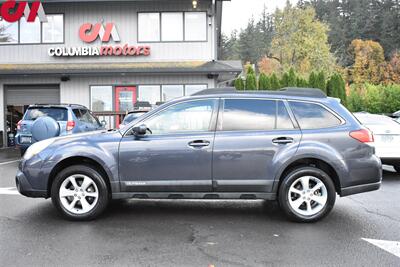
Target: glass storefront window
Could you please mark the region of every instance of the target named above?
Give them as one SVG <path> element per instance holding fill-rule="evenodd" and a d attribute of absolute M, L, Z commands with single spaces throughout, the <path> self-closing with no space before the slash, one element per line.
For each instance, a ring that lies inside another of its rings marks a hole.
<path fill-rule="evenodd" d="M 185 41 L 206 41 L 207 39 L 207 17 L 206 12 L 186 12 L 185 15 Z"/>
<path fill-rule="evenodd" d="M 47 18 L 48 22 L 44 22 L 42 25 L 43 33 L 42 32 L 43 38 L 43 43 L 62 43 L 64 38 L 64 19 L 63 15 L 59 14 L 60 15 L 47 15 Z"/>
<path fill-rule="evenodd" d="M 143 85 L 138 87 L 138 101 L 148 101 L 150 104 L 155 105 L 156 103 L 161 101 L 160 96 L 160 86 L 158 85 Z"/>
<path fill-rule="evenodd" d="M 161 13 L 162 19 L 161 18 L 162 26 L 162 41 L 183 41 L 183 13 L 181 12 L 167 12 L 165 13 Z"/>
<path fill-rule="evenodd" d="M 133 105 L 134 99 L 133 101 L 134 93 L 131 91 L 120 91 L 119 94 L 118 98 L 119 100 L 119 110 L 122 111 L 128 111 L 133 110 Z"/>
<path fill-rule="evenodd" d="M 37 16 L 34 22 L 27 22 L 25 17 L 20 18 L 20 43 L 40 43 L 41 33 L 41 24 L 39 19 Z"/>
<path fill-rule="evenodd" d="M 209 87 L 205 84 L 198 84 L 194 85 L 185 85 L 185 96 L 189 96 L 197 92 L 207 89 Z"/>
<path fill-rule="evenodd" d="M 111 86 L 91 86 L 91 110 L 96 112 L 97 111 L 112 111 L 113 109 L 113 87 Z"/>
<path fill-rule="evenodd" d="M 139 13 L 138 16 L 138 38 L 139 42 L 143 42 L 150 41 L 148 42 L 160 41 L 160 14 L 158 13 Z"/>
<path fill-rule="evenodd" d="M 163 85 L 162 88 L 162 101 L 165 102 L 166 102 L 175 98 L 182 97 L 184 94 L 184 89 L 183 85 Z"/>
<path fill-rule="evenodd" d="M 10 44 L 14 43 L 18 43 L 18 22 L 14 23 L 9 23 L 0 17 L 0 44 L 5 44 L 10 43 Z"/>

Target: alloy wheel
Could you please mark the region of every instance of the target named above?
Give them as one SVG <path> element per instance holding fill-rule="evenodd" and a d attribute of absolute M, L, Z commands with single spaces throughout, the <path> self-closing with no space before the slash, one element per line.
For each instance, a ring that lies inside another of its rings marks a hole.
<path fill-rule="evenodd" d="M 99 191 L 95 182 L 89 177 L 85 175 L 77 174 L 68 177 L 64 180 L 59 189 L 59 196 L 62 206 L 68 211 L 74 214 L 84 214 L 90 212 L 96 205 L 99 198 Z"/>
<path fill-rule="evenodd" d="M 315 215 L 319 212 L 326 206 L 328 198 L 328 193 L 327 189 L 325 185 L 319 178 L 312 176 L 304 176 L 295 180 L 292 184 L 289 189 L 288 194 L 289 203 L 292 209 L 297 213 L 304 216 L 311 216 Z"/>

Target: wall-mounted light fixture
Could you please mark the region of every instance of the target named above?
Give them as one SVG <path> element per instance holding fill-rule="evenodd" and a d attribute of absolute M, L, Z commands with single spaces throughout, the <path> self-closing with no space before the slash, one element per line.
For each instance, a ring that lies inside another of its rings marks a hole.
<path fill-rule="evenodd" d="M 197 0 L 193 0 L 192 3 L 193 9 L 196 9 L 198 5 L 198 1 Z"/>

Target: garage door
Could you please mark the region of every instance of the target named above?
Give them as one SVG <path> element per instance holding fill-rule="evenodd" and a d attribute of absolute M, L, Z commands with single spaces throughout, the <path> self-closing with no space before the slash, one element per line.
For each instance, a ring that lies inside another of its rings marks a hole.
<path fill-rule="evenodd" d="M 46 85 L 9 85 L 5 86 L 5 95 L 6 105 L 20 106 L 31 105 L 29 104 L 50 103 L 55 104 L 60 103 L 60 92 L 59 85 L 48 84 Z"/>

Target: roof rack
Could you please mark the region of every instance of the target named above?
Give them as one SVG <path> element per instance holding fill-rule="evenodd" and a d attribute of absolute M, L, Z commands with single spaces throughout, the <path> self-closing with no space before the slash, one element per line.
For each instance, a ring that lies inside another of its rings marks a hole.
<path fill-rule="evenodd" d="M 192 96 L 206 95 L 225 94 L 258 94 L 277 95 L 294 96 L 307 97 L 322 98 L 326 98 L 327 96 L 322 90 L 313 88 L 306 88 L 288 87 L 275 91 L 269 90 L 265 90 L 243 91 L 239 91 L 232 87 L 226 88 L 206 89 L 193 94 Z"/>

